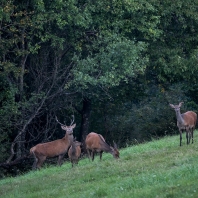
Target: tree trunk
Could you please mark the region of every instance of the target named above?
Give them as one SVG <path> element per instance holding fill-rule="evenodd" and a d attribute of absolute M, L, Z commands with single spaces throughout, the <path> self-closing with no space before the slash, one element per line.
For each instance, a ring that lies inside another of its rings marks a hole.
<path fill-rule="evenodd" d="M 24 83 L 25 66 L 28 54 L 24 51 L 26 51 L 25 46 L 25 28 L 23 28 L 21 38 L 21 49 L 23 53 L 22 57 L 21 58 L 21 65 L 20 63 L 21 69 L 19 79 L 19 92 L 20 96 L 19 100 L 20 102 L 23 101 Z M 25 131 L 21 130 L 23 131 L 19 131 L 19 135 L 20 134 L 18 137 L 17 148 L 16 154 L 17 158 L 23 157 L 22 156 L 25 149 L 24 142 L 25 144 L 25 138 L 26 134 Z"/>
<path fill-rule="evenodd" d="M 84 141 L 85 143 L 85 139 L 87 135 L 89 132 L 89 121 L 91 110 L 91 102 L 88 98 L 84 98 L 83 103 L 83 107 L 81 113 L 82 118 L 80 132 L 80 140 L 83 144 L 83 149 L 84 153 L 86 151 Z"/>

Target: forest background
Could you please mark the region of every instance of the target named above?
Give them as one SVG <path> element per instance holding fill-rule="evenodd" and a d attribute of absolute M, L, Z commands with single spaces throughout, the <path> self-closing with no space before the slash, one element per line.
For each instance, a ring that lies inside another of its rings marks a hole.
<path fill-rule="evenodd" d="M 169 103 L 177 104 L 183 100 L 184 104 L 181 111 L 192 110 L 198 113 L 198 1 L 194 0 L 149 0 L 102 0 L 98 1 L 88 0 L 29 0 L 25 1 L 11 0 L 1 0 L 0 5 L 0 129 L 0 177 L 19 174 L 20 172 L 31 168 L 32 162 L 27 156 L 31 147 L 38 143 L 50 141 L 65 136 L 55 119 L 55 115 L 63 123 L 68 124 L 73 114 L 77 125 L 73 132 L 76 139 L 83 142 L 87 134 L 92 131 L 102 134 L 108 143 L 112 144 L 113 139 L 121 147 L 147 141 L 153 138 L 178 133 L 176 125 L 175 112 L 170 108 Z"/>

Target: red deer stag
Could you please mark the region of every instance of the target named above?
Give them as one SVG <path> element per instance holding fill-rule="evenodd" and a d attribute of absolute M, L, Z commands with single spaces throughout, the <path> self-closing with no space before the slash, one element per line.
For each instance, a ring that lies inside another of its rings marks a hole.
<path fill-rule="evenodd" d="M 74 120 L 74 116 L 70 126 L 67 126 L 60 123 L 56 116 L 56 121 L 60 124 L 62 129 L 66 131 L 65 136 L 61 139 L 57 139 L 57 140 L 45 143 L 42 143 L 38 144 L 30 149 L 30 155 L 31 153 L 34 157 L 34 160 L 33 169 L 40 169 L 40 168 L 45 160 L 47 159 L 45 158 L 51 158 L 57 156 L 58 156 L 58 165 L 62 166 L 62 160 L 65 154 L 73 141 L 73 129 L 75 128 L 76 124 L 73 124 Z"/>
<path fill-rule="evenodd" d="M 197 115 L 196 113 L 192 111 L 188 111 L 182 114 L 181 115 L 180 108 L 182 106 L 183 102 L 180 102 L 179 105 L 168 104 L 176 111 L 177 125 L 179 129 L 180 135 L 180 145 L 181 147 L 182 137 L 182 131 L 186 131 L 186 135 L 187 143 L 188 145 L 190 142 L 191 136 L 192 138 L 192 144 L 193 142 L 193 131 L 194 131 L 197 120 Z"/>
<path fill-rule="evenodd" d="M 80 145 L 81 147 L 81 142 L 75 141 L 73 141 L 68 151 L 68 155 L 70 160 L 72 164 L 72 168 L 74 165 L 74 164 L 78 164 L 78 161 L 81 154 L 81 149 Z"/>
<path fill-rule="evenodd" d="M 102 159 L 102 155 L 103 151 L 107 152 L 112 154 L 114 158 L 119 158 L 119 152 L 117 148 L 117 146 L 114 142 L 114 147 L 109 146 L 105 141 L 102 135 L 98 134 L 94 132 L 92 132 L 88 134 L 85 141 L 86 147 L 89 157 L 90 158 L 92 158 L 92 162 L 94 160 L 94 156 L 95 152 L 101 153 L 100 154 L 100 160 Z"/>

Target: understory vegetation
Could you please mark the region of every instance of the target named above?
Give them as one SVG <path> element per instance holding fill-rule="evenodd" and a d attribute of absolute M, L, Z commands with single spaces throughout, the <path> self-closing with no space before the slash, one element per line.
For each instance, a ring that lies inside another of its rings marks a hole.
<path fill-rule="evenodd" d="M 181 198 L 198 197 L 198 189 L 197 185 L 198 171 L 198 131 L 195 131 L 194 144 L 186 145 L 185 135 L 183 133 L 183 145 L 179 147 L 179 135 L 171 136 L 167 136 L 157 140 L 153 139 L 151 142 L 147 142 L 133 146 L 129 146 L 120 150 L 120 159 L 116 160 L 109 154 L 104 154 L 101 162 L 96 155 L 94 162 L 90 162 L 88 158 L 84 158 L 80 160 L 78 165 L 72 168 L 71 163 L 67 161 L 60 167 L 56 166 L 52 166 L 46 163 L 40 171 L 30 171 L 15 178 L 11 178 L 0 179 L 0 197 L 5 198 L 19 198 L 24 197 L 29 198 L 48 197 L 55 197 L 60 198 L 67 197 L 74 198 L 78 197 L 83 198 L 106 198 L 104 197 L 112 198 L 116 197 L 123 198 L 133 197 L 138 198 Z"/>

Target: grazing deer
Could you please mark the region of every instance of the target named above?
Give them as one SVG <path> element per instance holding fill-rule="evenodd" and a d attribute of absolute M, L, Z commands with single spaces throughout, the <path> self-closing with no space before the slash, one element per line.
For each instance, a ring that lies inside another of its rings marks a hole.
<path fill-rule="evenodd" d="M 71 126 L 67 126 L 60 123 L 56 116 L 56 121 L 60 124 L 62 129 L 66 131 L 65 136 L 61 139 L 57 139 L 57 140 L 45 143 L 42 143 L 38 144 L 30 149 L 30 154 L 32 154 L 34 156 L 34 160 L 33 169 L 40 169 L 40 168 L 45 160 L 47 159 L 45 158 L 49 158 L 53 157 L 58 156 L 58 165 L 62 166 L 62 160 L 65 154 L 72 143 L 73 141 L 73 129 L 75 128 L 76 124 L 73 124 L 74 120 L 74 116 L 73 119 L 73 120 L 70 125 Z"/>
<path fill-rule="evenodd" d="M 90 158 L 92 158 L 92 162 L 94 160 L 94 156 L 95 152 L 101 153 L 100 154 L 100 160 L 102 159 L 102 155 L 103 151 L 107 152 L 112 154 L 114 158 L 119 158 L 119 152 L 117 148 L 117 145 L 113 142 L 114 143 L 114 147 L 109 146 L 105 141 L 102 135 L 98 134 L 94 132 L 92 132 L 88 134 L 85 141 L 86 147 L 89 157 Z"/>
<path fill-rule="evenodd" d="M 186 131 L 186 135 L 187 143 L 188 145 L 190 142 L 191 136 L 192 138 L 192 144 L 193 142 L 193 131 L 194 131 L 197 120 L 197 115 L 196 113 L 192 111 L 188 111 L 182 114 L 180 112 L 180 107 L 182 106 L 183 102 L 180 102 L 179 105 L 168 104 L 176 111 L 177 125 L 179 129 L 180 135 L 180 145 L 181 147 L 182 137 L 182 131 Z"/>
<path fill-rule="evenodd" d="M 75 141 L 73 141 L 68 151 L 68 155 L 70 160 L 72 164 L 72 168 L 74 165 L 74 164 L 78 164 L 78 161 L 81 154 L 81 149 L 80 145 L 81 147 L 81 142 Z"/>

